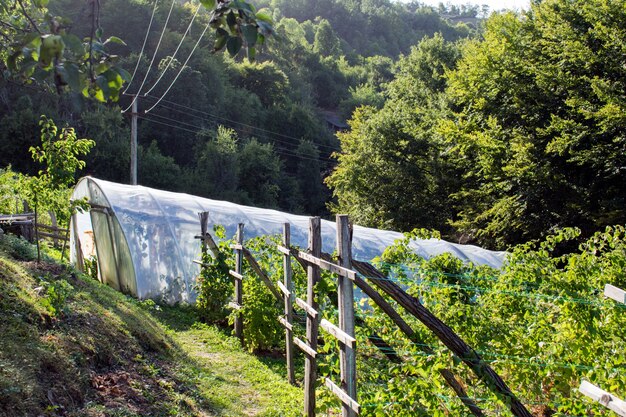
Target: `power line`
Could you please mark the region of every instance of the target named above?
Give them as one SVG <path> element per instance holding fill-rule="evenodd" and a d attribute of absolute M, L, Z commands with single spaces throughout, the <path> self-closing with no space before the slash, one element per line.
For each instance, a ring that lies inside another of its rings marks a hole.
<path fill-rule="evenodd" d="M 144 95 L 145 96 L 149 94 L 159 83 L 174 61 L 177 54 L 187 35 L 190 31 L 194 21 L 200 9 L 200 6 L 197 6 L 196 10 L 190 22 L 179 43 L 173 54 L 170 59 L 165 69 L 164 68 L 159 77 L 153 85 Z"/>
<path fill-rule="evenodd" d="M 181 67 L 174 79 L 166 90 L 163 94 L 152 107 L 145 111 L 145 113 L 148 113 L 156 107 L 160 102 L 165 97 L 176 82 L 179 77 L 182 73 L 201 41 L 210 25 L 211 17 L 197 41 L 189 55 Z"/>
<path fill-rule="evenodd" d="M 147 41 L 153 21 L 158 2 L 160 0 L 155 0 L 150 20 L 143 43 L 141 50 L 138 57 L 137 62 L 130 80 L 127 86 L 122 94 L 126 93 L 130 87 L 133 81 L 139 66 Z"/>
<path fill-rule="evenodd" d="M 132 106 L 136 101 L 138 96 L 141 92 L 156 58 L 159 49 L 166 29 L 176 0 L 172 0 L 172 2 L 164 25 L 156 47 L 148 68 L 145 75 L 143 80 L 139 88 L 134 96 L 132 101 L 130 105 L 126 109 L 121 112 L 126 113 Z"/>
<path fill-rule="evenodd" d="M 138 116 L 138 118 L 162 125 L 164 125 L 173 128 L 186 131 L 192 133 L 197 133 L 197 131 L 196 130 L 192 130 L 177 126 L 162 122 L 143 116 Z"/>
<path fill-rule="evenodd" d="M 332 162 L 332 160 L 320 157 L 315 158 L 314 156 L 309 157 L 296 153 L 291 150 L 284 148 L 278 146 L 274 144 L 274 148 L 279 154 L 292 157 L 319 162 Z M 191 127 L 197 130 L 193 130 L 186 128 L 180 128 L 183 130 L 193 133 L 197 133 L 202 130 L 202 127 L 188 123 L 173 119 L 154 113 L 152 113 L 151 116 L 166 120 L 170 122 Z M 161 122 L 159 123 L 173 128 L 177 128 L 179 126 L 167 123 Z M 156 120 L 142 117 L 142 119 L 153 121 Z M 240 129 L 234 127 L 235 130 Z M 239 133 L 243 133 L 240 130 Z"/>
<path fill-rule="evenodd" d="M 217 115 L 208 112 L 195 109 L 181 104 L 166 100 L 161 100 L 164 102 L 191 111 L 211 117 L 226 121 L 244 126 L 249 128 L 268 133 L 272 135 L 283 137 L 288 139 L 292 139 L 296 141 L 300 141 L 302 139 L 280 133 L 271 131 L 251 125 L 241 122 L 236 121 Z M 332 151 L 341 151 L 337 148 L 329 145 L 315 144 L 320 148 L 326 148 Z M 156 99 L 156 97 L 148 95 L 145 97 L 148 97 Z"/>
<path fill-rule="evenodd" d="M 259 128 L 255 129 L 261 131 L 263 137 L 267 139 L 271 139 L 273 142 L 277 142 L 282 143 L 286 145 L 294 145 L 293 142 L 280 139 L 272 136 L 268 136 L 263 129 Z M 220 121 L 221 123 L 234 129 L 242 129 L 237 127 L 233 126 L 236 122 L 232 122 L 227 119 L 217 116 L 212 116 L 216 121 Z M 182 113 L 185 113 L 181 110 L 176 109 L 167 106 L 161 105 L 161 107 L 170 110 Z M 323 157 L 324 161 L 332 162 L 332 159 Z M 199 118 L 202 120 L 209 121 L 208 119 Z M 249 124 L 244 126 L 249 127 Z M 210 121 L 214 124 L 216 122 Z M 242 122 L 237 124 L 243 124 Z M 315 146 L 319 146 L 316 143 Z"/>

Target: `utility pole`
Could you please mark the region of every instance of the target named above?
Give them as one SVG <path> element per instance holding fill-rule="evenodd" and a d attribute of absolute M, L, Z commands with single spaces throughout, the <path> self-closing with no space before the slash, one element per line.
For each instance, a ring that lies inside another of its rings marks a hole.
<path fill-rule="evenodd" d="M 133 98 L 131 114 L 131 135 L 130 158 L 130 181 L 131 185 L 137 185 L 137 126 L 138 114 L 137 110 L 138 106 L 138 95 L 134 95 Z"/>

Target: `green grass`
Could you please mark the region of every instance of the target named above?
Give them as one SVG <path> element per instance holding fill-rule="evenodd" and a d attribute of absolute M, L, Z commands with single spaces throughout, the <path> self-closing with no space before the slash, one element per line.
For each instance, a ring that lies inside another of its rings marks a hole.
<path fill-rule="evenodd" d="M 225 330 L 199 323 L 192 308 L 159 307 L 153 303 L 133 300 L 83 275 L 51 262 L 38 264 L 32 261 L 32 247 L 0 235 L 0 416 L 249 416 L 297 416 L 302 410 L 302 390 L 288 385 L 284 376 L 284 364 L 280 359 L 254 356 L 243 350 L 236 339 L 227 335 Z"/>

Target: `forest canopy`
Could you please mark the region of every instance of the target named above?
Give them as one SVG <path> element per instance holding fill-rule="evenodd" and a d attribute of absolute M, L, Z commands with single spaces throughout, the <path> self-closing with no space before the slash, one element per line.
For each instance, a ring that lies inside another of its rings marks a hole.
<path fill-rule="evenodd" d="M 608 225 L 624 223 L 624 42 L 625 12 L 620 1 L 547 0 L 533 3 L 527 12 L 492 12 L 476 7 L 428 7 L 418 2 L 402 3 L 385 0 L 260 0 L 253 3 L 257 42 L 251 34 L 240 42 L 225 36 L 207 10 L 192 2 L 161 3 L 114 0 L 100 1 L 98 7 L 74 0 L 8 2 L 1 7 L 2 76 L 0 83 L 0 166 L 30 175 L 39 172 L 27 149 L 38 145 L 39 115 L 46 115 L 60 126 L 73 126 L 77 135 L 96 141 L 81 173 L 121 182 L 129 181 L 129 107 L 136 94 L 139 108 L 139 183 L 208 197 L 314 215 L 343 211 L 364 225 L 407 231 L 420 226 L 439 230 L 448 239 L 499 248 L 541 237 L 560 227 L 580 227 L 583 238 Z M 93 46 L 96 39 L 107 65 L 100 69 L 117 73 L 103 91 L 118 102 L 100 104 L 74 88 L 59 88 L 58 78 L 43 76 L 51 67 L 27 50 L 26 71 L 17 76 L 10 54 L 37 16 L 43 36 L 27 38 L 36 43 L 52 33 Z M 255 45 L 253 54 L 233 53 L 249 44 Z M 272 31 L 267 41 L 259 42 L 262 30 Z M 223 46 L 227 53 L 214 53 Z"/>
<path fill-rule="evenodd" d="M 494 14 L 486 21 L 482 35 L 465 42 L 451 44 L 438 35 L 420 42 L 400 63 L 394 77 L 384 90 L 387 100 L 381 109 L 362 109 L 353 114 L 350 131 L 339 136 L 342 147 L 337 168 L 327 180 L 338 200 L 337 211 L 348 211 L 367 224 L 395 228 L 434 227 L 460 239 L 500 248 L 544 236 L 552 230 L 568 226 L 580 227 L 585 236 L 608 225 L 626 222 L 624 207 L 626 163 L 624 79 L 626 71 L 624 49 L 626 14 L 622 2 L 598 0 L 586 1 L 550 0 L 534 3 L 528 12 Z"/>

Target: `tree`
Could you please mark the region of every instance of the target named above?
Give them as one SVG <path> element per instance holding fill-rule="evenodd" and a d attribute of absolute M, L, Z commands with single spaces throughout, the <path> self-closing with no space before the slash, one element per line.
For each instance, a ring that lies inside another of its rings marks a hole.
<path fill-rule="evenodd" d="M 281 166 L 281 161 L 275 153 L 272 145 L 260 143 L 254 138 L 244 144 L 240 152 L 240 173 L 239 190 L 244 193 L 248 197 L 250 202 L 261 207 L 274 208 L 278 206 L 280 188 L 279 186 Z"/>
<path fill-rule="evenodd" d="M 36 177 L 24 177 L 26 196 L 29 203 L 34 208 L 36 213 L 41 208 L 54 211 L 60 224 L 68 226 L 71 213 L 82 204 L 78 201 L 68 204 L 77 171 L 85 167 L 85 163 L 80 157 L 86 155 L 95 144 L 91 139 L 78 139 L 73 128 L 63 128 L 60 132 L 52 120 L 42 115 L 40 122 L 41 132 L 41 145 L 31 147 L 30 152 L 34 160 L 43 166 Z"/>
<path fill-rule="evenodd" d="M 297 177 L 298 187 L 301 192 L 304 212 L 310 215 L 320 215 L 324 209 L 323 200 L 324 202 L 324 192 L 321 174 L 321 168 L 319 160 L 319 151 L 317 146 L 311 142 L 302 140 L 296 150 L 296 155 L 299 157 L 297 165 Z"/>
<path fill-rule="evenodd" d="M 282 71 L 272 62 L 254 63 L 244 62 L 235 66 L 236 73 L 235 84 L 240 86 L 253 93 L 259 98 L 264 107 L 279 106 L 283 104 L 286 98 L 289 87 L 289 83 L 286 74 Z"/>
<path fill-rule="evenodd" d="M 35 146 L 39 129 L 38 122 L 38 118 L 33 111 L 33 103 L 29 96 L 23 96 L 18 99 L 13 108 L 13 112 L 7 112 L 7 114 L 0 118 L 0 150 L 0 166 L 5 166 L 12 165 L 18 172 L 28 172 L 35 174 L 36 170 L 32 169 L 32 160 L 27 151 L 31 146 Z"/>
<path fill-rule="evenodd" d="M 456 226 L 487 244 L 502 246 L 540 237 L 557 227 L 579 226 L 585 236 L 606 225 L 625 222 L 624 197 L 626 191 L 625 120 L 626 100 L 621 92 L 625 89 L 626 71 L 621 56 L 626 35 L 626 14 L 621 3 L 601 0 L 583 1 L 551 0 L 533 3 L 531 11 L 522 16 L 511 14 L 495 15 L 487 22 L 484 40 L 467 44 L 457 70 L 450 77 L 450 94 L 459 110 L 454 119 L 444 125 L 443 129 L 466 172 L 466 179 L 462 191 L 456 194 L 461 208 L 461 216 Z"/>
<path fill-rule="evenodd" d="M 337 202 L 332 211 L 347 213 L 357 222 L 370 226 L 408 230 L 418 227 L 436 228 L 446 231 L 447 221 L 452 215 L 452 208 L 447 201 L 448 194 L 453 190 L 456 176 L 445 153 L 444 141 L 437 131 L 437 121 L 449 112 L 443 94 L 445 83 L 438 82 L 446 71 L 455 65 L 457 55 L 455 45 L 446 42 L 441 35 L 421 40 L 418 46 L 412 49 L 411 54 L 400 61 L 398 73 L 387 89 L 386 94 L 389 98 L 381 110 L 370 107 L 357 108 L 349 122 L 351 130 L 338 134 L 341 144 L 341 152 L 337 154 L 338 165 L 326 181 L 332 189 Z"/>
<path fill-rule="evenodd" d="M 314 40 L 314 51 L 323 56 L 338 56 L 341 52 L 339 40 L 337 36 L 334 32 L 328 20 L 322 19 L 318 24 Z"/>
<path fill-rule="evenodd" d="M 128 161 L 130 157 L 130 144 L 128 138 L 128 130 L 122 115 L 117 107 L 109 107 L 99 104 L 92 109 L 84 111 L 80 116 L 82 123 L 80 130 L 81 134 L 94 140 L 95 146 L 86 157 L 86 170 L 88 175 L 112 181 L 127 183 L 129 178 Z"/>
<path fill-rule="evenodd" d="M 142 179 L 142 183 L 147 186 L 161 189 L 170 187 L 174 184 L 181 185 L 182 170 L 176 163 L 173 158 L 162 154 L 158 146 L 157 142 L 153 140 L 148 147 L 138 146 L 138 169 L 139 175 Z"/>
<path fill-rule="evenodd" d="M 34 80 L 47 86 L 53 86 L 60 95 L 66 89 L 102 101 L 117 101 L 124 85 L 130 78 L 130 74 L 116 64 L 118 57 L 107 50 L 111 44 L 125 44 L 120 38 L 113 36 L 103 39 L 103 30 L 99 23 L 100 1 L 89 0 L 90 15 L 89 20 L 91 24 L 88 36 L 82 40 L 70 32 L 72 24 L 69 19 L 52 14 L 47 7 L 50 0 L 17 0 L 12 5 L 7 2 L 0 3 L 0 20 L 3 24 L 0 29 L 1 63 L 4 71 L 17 80 L 28 83 Z M 215 31 L 214 51 L 226 50 L 234 57 L 244 48 L 250 60 L 254 60 L 256 50 L 273 32 L 272 19 L 262 11 L 257 12 L 253 5 L 244 0 L 201 0 L 201 4 L 212 12 L 209 24 Z"/>
<path fill-rule="evenodd" d="M 200 153 L 194 174 L 197 181 L 194 187 L 193 193 L 213 198 L 238 201 L 240 199 L 237 190 L 239 183 L 240 164 L 238 154 L 238 140 L 236 132 L 234 130 L 219 126 L 215 137 L 208 141 Z"/>

